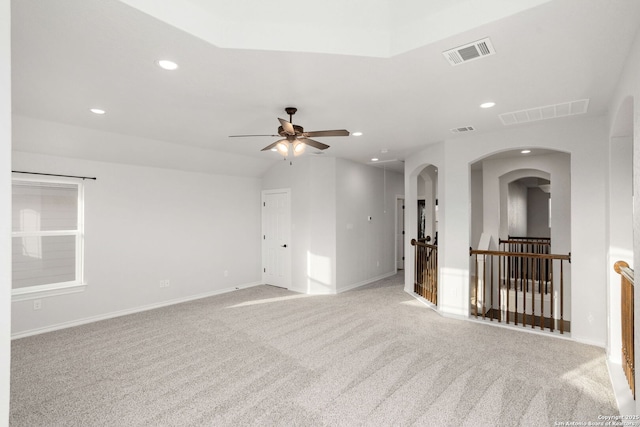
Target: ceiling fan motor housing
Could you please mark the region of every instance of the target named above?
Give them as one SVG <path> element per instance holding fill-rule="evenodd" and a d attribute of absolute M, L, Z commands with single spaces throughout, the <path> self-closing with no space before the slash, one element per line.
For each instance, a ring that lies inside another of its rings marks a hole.
<path fill-rule="evenodd" d="M 304 131 L 303 127 L 298 125 L 293 125 L 294 130 L 296 135 L 301 135 Z M 282 126 L 279 126 L 278 129 L 278 134 L 283 137 L 285 137 L 289 136 L 284 130 Z"/>

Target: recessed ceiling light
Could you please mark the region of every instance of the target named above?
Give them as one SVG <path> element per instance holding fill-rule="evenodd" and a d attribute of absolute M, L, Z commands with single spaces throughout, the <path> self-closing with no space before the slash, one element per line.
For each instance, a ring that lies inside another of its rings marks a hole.
<path fill-rule="evenodd" d="M 372 158 L 371 160 L 372 162 L 376 162 L 380 160 L 377 158 Z"/>
<path fill-rule="evenodd" d="M 106 113 L 106 111 L 102 109 L 95 108 L 91 108 L 90 111 L 95 114 L 100 115 L 102 115 Z"/>
<path fill-rule="evenodd" d="M 350 135 L 355 136 L 360 136 L 364 134 L 361 132 L 354 132 Z"/>
<path fill-rule="evenodd" d="M 158 66 L 166 70 L 171 70 L 169 71 L 175 70 L 179 67 L 178 66 L 175 62 L 168 60 L 158 60 L 157 62 Z"/>
<path fill-rule="evenodd" d="M 483 109 L 494 107 L 496 105 L 495 102 L 487 102 L 480 104 L 480 108 L 484 108 Z"/>
<path fill-rule="evenodd" d="M 527 154 L 531 153 L 531 150 L 522 150 L 521 153 L 523 154 Z"/>

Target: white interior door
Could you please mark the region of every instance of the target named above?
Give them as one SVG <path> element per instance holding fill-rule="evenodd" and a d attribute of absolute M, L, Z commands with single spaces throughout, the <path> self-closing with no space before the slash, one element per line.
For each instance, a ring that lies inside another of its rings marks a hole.
<path fill-rule="evenodd" d="M 262 248 L 263 260 L 263 283 L 289 289 L 291 280 L 291 255 L 290 240 L 291 236 L 290 205 L 290 189 L 266 190 L 262 192 L 263 211 L 262 216 L 263 244 Z"/>
<path fill-rule="evenodd" d="M 404 269 L 404 243 L 405 231 L 404 227 L 405 225 L 404 214 L 405 208 L 404 203 L 404 199 L 397 198 L 396 217 L 396 265 L 397 269 Z"/>

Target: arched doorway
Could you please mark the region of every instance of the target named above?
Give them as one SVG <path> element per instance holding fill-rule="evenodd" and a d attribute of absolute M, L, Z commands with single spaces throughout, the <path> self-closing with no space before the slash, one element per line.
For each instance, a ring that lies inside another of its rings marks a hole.
<path fill-rule="evenodd" d="M 544 171 L 533 169 L 520 169 L 508 172 L 500 177 L 500 237 L 504 239 L 510 236 L 522 237 L 520 236 L 543 238 L 550 238 L 551 226 L 550 220 L 551 190 L 550 174 Z"/>
<path fill-rule="evenodd" d="M 424 167 L 418 176 L 418 195 L 417 197 L 418 209 L 417 213 L 418 217 L 416 233 L 418 240 L 424 240 L 432 242 L 437 242 L 438 225 L 438 198 L 437 194 L 438 176 L 437 168 L 433 165 L 429 165 Z"/>
<path fill-rule="evenodd" d="M 437 305 L 437 285 L 439 273 L 437 268 L 438 214 L 438 167 L 432 164 L 424 164 L 417 167 L 413 172 L 408 175 L 409 187 L 405 201 L 406 209 L 407 251 L 407 262 L 411 267 L 405 269 L 405 291 L 409 292 L 424 299 L 431 304 Z"/>
<path fill-rule="evenodd" d="M 471 165 L 471 219 L 470 248 L 477 251 L 493 251 L 505 253 L 520 252 L 518 256 L 494 255 L 477 258 L 472 257 L 470 261 L 470 312 L 472 316 L 477 315 L 494 317 L 497 311 L 501 319 L 511 319 L 522 325 L 532 321 L 541 329 L 570 331 L 571 295 L 571 274 L 568 261 L 571 239 L 570 154 L 553 150 L 519 149 L 498 153 L 478 160 Z M 561 275 L 548 266 L 533 262 L 528 254 L 537 252 L 543 254 L 555 254 L 565 257 Z M 516 267 L 507 267 L 499 262 L 513 263 Z M 553 281 L 557 287 L 549 286 Z"/>

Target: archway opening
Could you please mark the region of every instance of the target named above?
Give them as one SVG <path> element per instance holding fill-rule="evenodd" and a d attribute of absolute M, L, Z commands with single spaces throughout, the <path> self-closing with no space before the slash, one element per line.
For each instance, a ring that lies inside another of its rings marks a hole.
<path fill-rule="evenodd" d="M 405 201 L 406 207 L 407 253 L 411 257 L 406 259 L 412 268 L 405 268 L 405 290 L 421 298 L 430 304 L 437 305 L 439 271 L 437 267 L 438 253 L 437 247 L 438 239 L 438 213 L 439 209 L 438 196 L 438 167 L 432 164 L 424 164 L 417 167 L 408 176 L 409 189 Z"/>
<path fill-rule="evenodd" d="M 424 167 L 417 177 L 418 182 L 417 187 L 418 191 L 417 200 L 417 214 L 418 220 L 416 226 L 416 236 L 419 241 L 426 241 L 437 245 L 438 227 L 438 169 L 433 165 L 429 165 Z"/>
<path fill-rule="evenodd" d="M 512 236 L 536 238 L 550 238 L 550 221 L 551 183 L 549 179 L 542 178 L 535 176 L 527 176 L 507 183 L 507 210 L 505 219 L 507 231 L 507 236 Z"/>
<path fill-rule="evenodd" d="M 530 148 L 500 152 L 480 159 L 470 165 L 471 216 L 470 223 L 470 247 L 474 253 L 470 260 L 470 315 L 504 319 L 521 325 L 533 323 L 541 329 L 570 331 L 571 272 L 568 262 L 571 238 L 570 154 L 558 151 Z M 542 258 L 558 254 L 558 261 L 565 264 L 555 269 L 550 268 L 553 261 L 534 261 L 539 254 Z M 480 250 L 497 254 L 479 254 Z"/>

